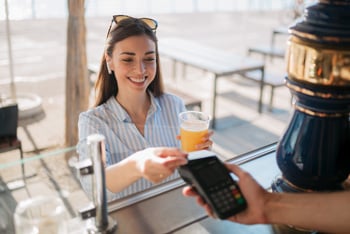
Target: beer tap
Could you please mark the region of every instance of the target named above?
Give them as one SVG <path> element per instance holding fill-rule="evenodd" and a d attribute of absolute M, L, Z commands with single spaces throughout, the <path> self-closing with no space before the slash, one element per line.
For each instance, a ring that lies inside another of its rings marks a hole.
<path fill-rule="evenodd" d="M 91 218 L 96 219 L 92 225 L 88 223 L 86 228 L 89 233 L 114 233 L 117 227 L 117 222 L 108 216 L 106 188 L 105 175 L 104 165 L 105 145 L 104 146 L 105 136 L 98 134 L 94 134 L 87 137 L 87 147 L 89 158 L 79 163 L 78 169 L 81 176 L 92 175 L 92 184 L 91 182 L 92 192 L 91 197 L 93 205 L 90 206 L 82 210 L 80 210 L 80 214 L 83 220 Z"/>

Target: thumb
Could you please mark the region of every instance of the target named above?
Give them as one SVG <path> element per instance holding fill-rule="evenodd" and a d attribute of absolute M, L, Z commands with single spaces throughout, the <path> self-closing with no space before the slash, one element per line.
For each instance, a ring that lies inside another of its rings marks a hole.
<path fill-rule="evenodd" d="M 246 172 L 237 165 L 228 163 L 225 164 L 225 165 L 229 171 L 230 171 L 234 174 L 239 178 L 243 176 Z"/>

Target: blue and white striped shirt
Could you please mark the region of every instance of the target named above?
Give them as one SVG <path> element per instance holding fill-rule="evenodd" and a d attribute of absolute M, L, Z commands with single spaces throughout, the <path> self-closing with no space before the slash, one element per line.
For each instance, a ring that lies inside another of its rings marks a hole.
<path fill-rule="evenodd" d="M 149 147 L 180 147 L 180 143 L 176 138 L 179 133 L 180 125 L 178 117 L 179 112 L 185 111 L 184 102 L 177 96 L 170 94 L 164 94 L 159 97 L 155 97 L 149 92 L 151 100 L 151 105 L 148 112 L 144 128 L 144 136 L 142 136 L 123 107 L 116 101 L 115 97 L 111 97 L 107 102 L 95 108 L 89 110 L 80 114 L 78 123 L 79 133 L 79 141 L 78 148 L 80 160 L 85 159 L 87 156 L 84 149 L 84 142 L 89 135 L 97 133 L 105 136 L 106 154 L 106 166 L 117 163 L 134 153 Z M 151 187 L 152 183 L 142 178 L 117 194 L 108 193 L 108 198 L 110 199 L 125 196 Z M 85 190 L 89 193 L 91 189 L 91 183 L 85 179 L 81 179 L 82 183 Z M 176 173 L 165 180 L 168 181 L 179 176 Z M 123 179 L 121 174 L 117 179 Z"/>

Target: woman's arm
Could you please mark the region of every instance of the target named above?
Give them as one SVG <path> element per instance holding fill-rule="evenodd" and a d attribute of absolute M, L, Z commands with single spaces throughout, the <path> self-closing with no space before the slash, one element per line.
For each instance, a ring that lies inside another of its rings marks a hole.
<path fill-rule="evenodd" d="M 121 191 L 142 177 L 154 183 L 158 183 L 174 173 L 175 169 L 179 166 L 187 163 L 186 154 L 176 148 L 149 148 L 137 152 L 116 164 L 114 164 L 106 168 L 106 183 L 107 187 L 110 191 L 115 193 Z"/>

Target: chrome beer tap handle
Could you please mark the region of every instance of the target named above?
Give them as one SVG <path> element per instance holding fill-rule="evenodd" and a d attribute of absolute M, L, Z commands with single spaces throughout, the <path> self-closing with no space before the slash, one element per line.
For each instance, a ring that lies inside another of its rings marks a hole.
<path fill-rule="evenodd" d="M 102 135 L 98 134 L 94 134 L 87 137 L 87 144 L 89 156 L 89 159 L 80 163 L 79 170 L 81 176 L 88 175 L 92 175 L 92 198 L 93 205 L 85 209 L 80 211 L 82 219 L 86 219 L 88 218 L 95 217 L 95 222 L 93 226 L 88 226 L 87 229 L 89 233 L 114 233 L 117 227 L 116 221 L 112 219 L 108 216 L 108 212 L 105 175 L 104 165 L 105 147 L 104 142 L 106 138 Z"/>

